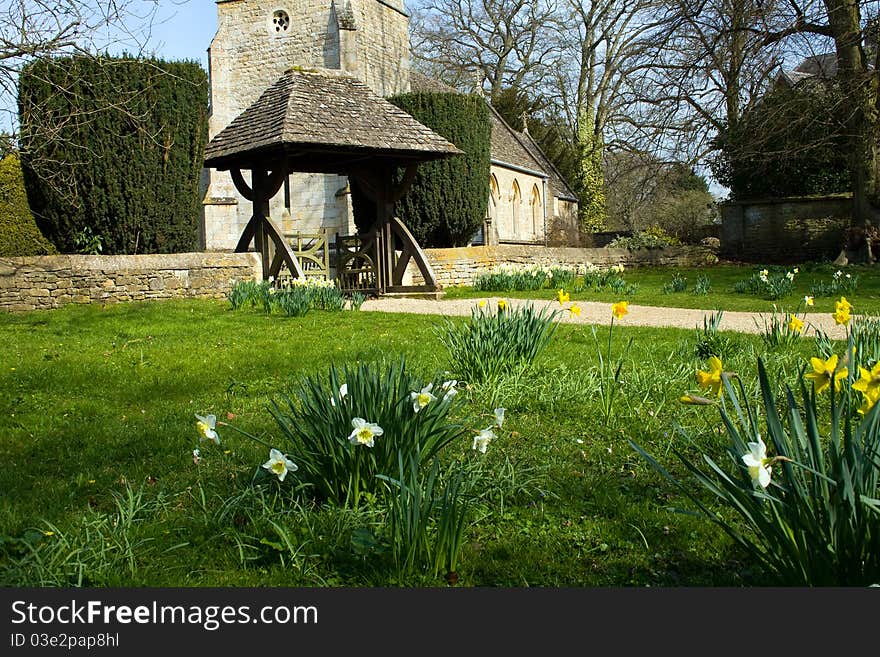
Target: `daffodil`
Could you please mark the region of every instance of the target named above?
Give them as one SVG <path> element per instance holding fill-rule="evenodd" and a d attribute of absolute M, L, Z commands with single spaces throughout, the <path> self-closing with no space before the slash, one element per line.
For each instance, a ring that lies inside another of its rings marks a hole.
<path fill-rule="evenodd" d="M 832 316 L 835 321 L 836 325 L 846 325 L 851 320 L 851 316 L 849 312 L 844 308 L 838 308 Z"/>
<path fill-rule="evenodd" d="M 200 454 L 200 450 L 197 448 L 192 451 L 192 456 L 193 462 L 195 465 L 199 465 L 201 460 Z"/>
<path fill-rule="evenodd" d="M 413 409 L 416 413 L 433 401 L 436 400 L 436 396 L 431 392 L 433 388 L 433 383 L 429 383 L 418 392 L 414 391 L 410 393 L 411 400 L 413 405 Z"/>
<path fill-rule="evenodd" d="M 794 274 L 798 274 L 799 272 L 799 268 L 796 267 L 792 269 Z"/>
<path fill-rule="evenodd" d="M 483 429 L 474 437 L 472 448 L 474 450 L 478 450 L 482 453 L 486 452 L 488 445 L 496 436 L 490 426 L 489 428 Z"/>
<path fill-rule="evenodd" d="M 353 430 L 349 436 L 349 440 L 352 444 L 370 447 L 374 446 L 374 439 L 385 432 L 378 424 L 370 423 L 359 417 L 354 417 L 352 421 Z"/>
<path fill-rule="evenodd" d="M 485 299 L 483 299 L 479 301 L 478 306 L 481 308 L 485 308 L 485 307 L 487 303 Z"/>
<path fill-rule="evenodd" d="M 876 403 L 880 397 L 880 388 L 868 388 L 867 392 L 863 392 L 864 399 L 862 406 L 857 411 L 864 416 Z M 853 387 L 855 388 L 855 383 Z"/>
<path fill-rule="evenodd" d="M 848 313 L 852 312 L 853 306 L 843 295 L 839 300 L 835 302 L 835 307 L 837 311 L 844 309 Z"/>
<path fill-rule="evenodd" d="M 628 312 L 628 301 L 620 301 L 612 304 L 612 315 L 618 319 L 622 319 Z"/>
<path fill-rule="evenodd" d="M 839 270 L 835 272 L 835 273 L 833 276 L 834 279 L 839 279 L 842 275 L 842 271 Z"/>
<path fill-rule="evenodd" d="M 860 379 L 852 384 L 852 388 L 860 392 L 867 397 L 872 397 L 876 398 L 880 393 L 880 361 L 870 370 L 859 366 Z"/>
<path fill-rule="evenodd" d="M 806 306 L 814 306 L 814 297 L 809 295 L 808 295 L 804 297 L 804 302 Z"/>
<path fill-rule="evenodd" d="M 789 329 L 794 332 L 799 334 L 803 332 L 804 322 L 798 318 L 793 316 L 790 320 L 789 325 Z"/>
<path fill-rule="evenodd" d="M 500 408 L 495 408 L 493 412 L 495 417 L 495 425 L 500 428 L 501 428 L 505 418 L 505 408 L 499 407 Z"/>
<path fill-rule="evenodd" d="M 789 281 L 793 281 L 795 277 L 795 276 L 794 272 L 788 272 L 786 273 L 786 277 Z"/>
<path fill-rule="evenodd" d="M 339 389 L 339 396 L 340 400 L 344 399 L 348 395 L 347 387 L 347 383 L 343 383 Z M 330 400 L 331 406 L 336 406 L 335 398 L 331 396 Z"/>
<path fill-rule="evenodd" d="M 220 440 L 219 435 L 216 431 L 216 416 L 212 414 L 205 416 L 196 415 L 197 421 L 197 428 L 201 435 L 201 440 L 212 440 L 215 444 L 220 445 Z"/>
<path fill-rule="evenodd" d="M 760 276 L 763 278 L 767 278 L 769 274 L 769 271 L 765 268 L 760 271 Z"/>
<path fill-rule="evenodd" d="M 561 305 L 570 301 L 570 294 L 563 289 L 559 289 L 557 293 L 558 300 Z"/>
<path fill-rule="evenodd" d="M 806 378 L 813 381 L 816 394 L 820 394 L 830 387 L 833 381 L 835 391 L 840 391 L 840 381 L 848 376 L 848 371 L 846 367 L 838 369 L 838 356 L 835 354 L 825 360 L 815 357 L 811 358 L 811 364 L 814 370 L 805 374 Z"/>
<path fill-rule="evenodd" d="M 502 311 L 506 310 L 508 304 L 507 301 L 506 301 L 502 299 L 498 301 L 498 308 L 501 312 Z"/>
<path fill-rule="evenodd" d="M 759 486 L 765 488 L 770 484 L 772 468 L 769 464 L 773 461 L 767 457 L 766 446 L 759 436 L 757 443 L 749 441 L 748 445 L 750 452 L 742 456 L 742 460 L 746 465 L 754 486 Z"/>
<path fill-rule="evenodd" d="M 443 394 L 443 399 L 450 399 L 455 396 L 458 392 L 457 385 L 457 380 L 448 380 L 443 382 L 441 386 L 441 390 Z"/>
<path fill-rule="evenodd" d="M 270 451 L 270 459 L 261 466 L 278 477 L 279 481 L 283 481 L 288 472 L 295 472 L 299 467 L 278 450 L 273 448 Z"/>
<path fill-rule="evenodd" d="M 710 389 L 712 394 L 720 397 L 722 386 L 722 375 L 723 367 L 722 362 L 717 356 L 713 356 L 708 359 L 709 371 L 698 370 L 696 374 L 697 381 L 700 387 L 706 389 Z"/>
<path fill-rule="evenodd" d="M 582 311 L 581 307 L 576 304 L 572 304 L 569 308 L 568 311 L 569 309 L 570 316 L 580 316 Z"/>

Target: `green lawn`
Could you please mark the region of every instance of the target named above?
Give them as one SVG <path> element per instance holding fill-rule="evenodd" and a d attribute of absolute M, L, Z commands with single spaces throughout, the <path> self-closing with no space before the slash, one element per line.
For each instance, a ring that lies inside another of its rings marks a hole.
<path fill-rule="evenodd" d="M 734 285 L 765 267 L 760 265 L 720 264 L 697 268 L 640 267 L 624 270 L 623 277 L 626 282 L 638 286 L 634 293 L 623 295 L 609 290 L 578 293 L 570 290 L 572 301 L 595 301 L 614 302 L 624 298 L 635 304 L 655 306 L 761 312 L 772 312 L 774 303 L 780 309 L 794 310 L 815 285 L 822 283 L 830 284 L 836 271 L 858 277 L 858 287 L 855 293 L 846 295 L 856 306 L 855 312 L 859 314 L 880 314 L 880 272 L 874 267 L 858 267 L 854 266 L 839 268 L 829 264 L 815 264 L 799 265 L 791 294 L 776 300 L 734 292 Z M 467 286 L 446 288 L 444 299 L 471 298 L 502 294 L 508 297 L 542 299 L 555 298 L 556 289 L 518 292 L 514 291 L 479 291 Z M 671 282 L 674 271 L 686 278 L 687 290 L 683 292 L 663 293 L 663 286 Z M 814 311 L 828 310 L 833 313 L 835 296 L 816 296 Z M 694 285 L 701 276 L 708 278 L 710 286 L 708 294 L 698 295 L 693 293 Z M 767 266 L 768 271 L 783 274 L 793 268 Z"/>
<path fill-rule="evenodd" d="M 305 494 L 294 495 L 295 474 L 281 487 L 252 486 L 253 473 L 266 458 L 265 449 L 225 427 L 220 448 L 202 442 L 202 464 L 194 465 L 191 452 L 199 444 L 193 415 L 211 413 L 272 443 L 279 433 L 266 405 L 290 389 L 302 374 L 324 373 L 330 365 L 406 357 L 409 367 L 426 378 L 451 367 L 434 334 L 439 318 L 364 312 L 315 312 L 293 319 L 250 311 L 230 311 L 225 302 L 183 301 L 83 307 L 0 317 L 0 525 L 0 585 L 63 584 L 143 586 L 445 585 L 427 575 L 397 582 L 381 545 L 364 545 L 363 535 L 380 536 L 384 510 L 378 503 L 355 511 L 313 505 Z M 683 392 L 697 390 L 693 373 L 706 364 L 695 355 L 695 331 L 615 327 L 615 354 L 632 338 L 613 419 L 605 426 L 597 402 L 596 350 L 590 327 L 562 325 L 529 374 L 494 386 L 464 390 L 469 414 L 488 415 L 496 405 L 507 408 L 506 432 L 481 456 L 467 442 L 450 446 L 444 458 L 483 459 L 484 473 L 460 558 L 460 586 L 746 585 L 763 581 L 724 534 L 704 520 L 670 511 L 670 507 L 689 505 L 628 446 L 627 439 L 637 440 L 679 475 L 685 469 L 671 457 L 670 446 L 721 455 L 725 443 L 715 408 L 684 406 L 676 402 Z M 752 395 L 756 356 L 766 350 L 758 336 L 732 335 L 725 367 L 742 373 Z M 771 372 L 791 379 L 815 348 L 806 340 L 798 349 L 765 354 Z M 666 277 L 661 272 L 631 272 L 648 300 L 667 300 L 646 290 Z M 734 280 L 734 267 L 706 270 L 720 282 Z M 672 431 L 676 422 L 695 438 L 691 446 Z M 863 290 L 874 289 L 866 271 Z"/>

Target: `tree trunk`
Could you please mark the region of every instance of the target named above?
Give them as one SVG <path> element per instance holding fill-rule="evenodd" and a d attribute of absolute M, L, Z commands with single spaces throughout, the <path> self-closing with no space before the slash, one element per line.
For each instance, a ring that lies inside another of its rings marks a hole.
<path fill-rule="evenodd" d="M 849 261 L 874 262 L 871 244 L 880 225 L 880 201 L 878 197 L 877 98 L 877 72 L 868 69 L 867 62 L 861 42 L 860 11 L 857 0 L 824 0 L 836 48 L 837 64 L 837 76 L 844 96 L 850 103 L 844 108 L 849 147 L 849 164 L 853 197 L 853 219 L 845 255 Z"/>

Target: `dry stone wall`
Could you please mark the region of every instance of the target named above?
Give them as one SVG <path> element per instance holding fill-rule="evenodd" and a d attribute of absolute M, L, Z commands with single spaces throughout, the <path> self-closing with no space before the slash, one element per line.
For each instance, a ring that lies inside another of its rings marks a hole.
<path fill-rule="evenodd" d="M 472 284 L 475 276 L 505 263 L 510 264 L 573 267 L 590 264 L 605 266 L 621 264 L 629 268 L 643 266 L 698 266 L 714 263 L 717 259 L 711 249 L 699 247 L 670 247 L 659 249 L 642 249 L 631 251 L 626 249 L 551 247 L 524 245 L 500 245 L 496 246 L 479 246 L 442 249 L 426 249 L 425 253 L 439 284 L 445 287 Z M 419 283 L 420 276 L 414 273 L 412 282 Z"/>
<path fill-rule="evenodd" d="M 69 304 L 105 303 L 172 298 L 224 298 L 235 281 L 258 279 L 261 271 L 259 257 L 254 253 L 190 253 L 186 254 L 156 255 L 102 256 L 70 255 L 8 258 L 0 258 L 0 310 L 19 311 L 56 308 Z"/>

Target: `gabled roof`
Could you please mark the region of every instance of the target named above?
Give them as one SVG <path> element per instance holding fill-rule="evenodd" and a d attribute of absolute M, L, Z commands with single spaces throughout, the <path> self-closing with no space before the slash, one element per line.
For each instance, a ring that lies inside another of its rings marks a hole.
<path fill-rule="evenodd" d="M 400 109 L 375 94 L 359 80 L 341 71 L 326 69 L 290 69 L 257 100 L 210 141 L 205 151 L 205 166 L 219 169 L 246 168 L 255 162 L 264 163 L 272 157 L 287 158 L 293 170 L 308 172 L 328 172 L 345 173 L 345 168 L 355 161 L 369 156 L 386 158 L 400 162 L 430 160 L 463 153 L 459 149 Z"/>
<path fill-rule="evenodd" d="M 520 133 L 513 129 L 488 102 L 492 129 L 490 150 L 492 163 L 500 167 L 506 165 L 524 170 L 547 179 L 553 195 L 566 200 L 577 201 L 576 196 L 557 169 L 552 164 L 531 136 L 526 132 Z M 412 70 L 410 74 L 410 84 L 412 92 L 432 92 L 461 93 L 457 89 Z"/>

